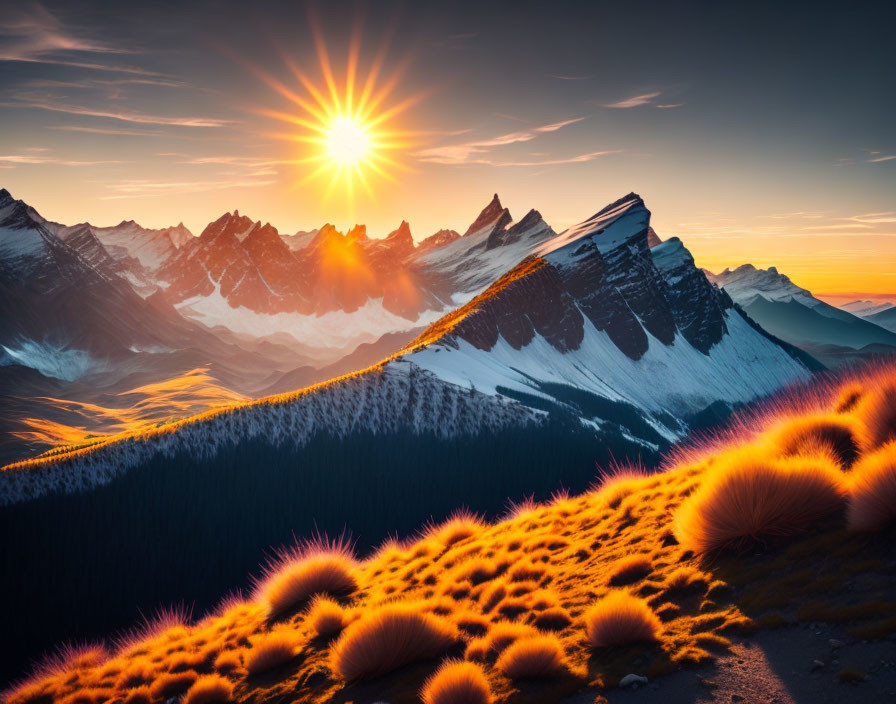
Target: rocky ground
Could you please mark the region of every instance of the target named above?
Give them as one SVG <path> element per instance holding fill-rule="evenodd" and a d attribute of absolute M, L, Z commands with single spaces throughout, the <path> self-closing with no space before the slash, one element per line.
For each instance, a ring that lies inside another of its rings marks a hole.
<path fill-rule="evenodd" d="M 565 700 L 563 704 L 591 704 L 596 701 L 613 704 L 630 704 L 661 701 L 665 704 L 708 703 L 783 704 L 839 704 L 845 702 L 873 703 L 896 702 L 896 635 L 881 641 L 858 641 L 847 636 L 842 629 L 823 624 L 807 624 L 763 632 L 733 644 L 730 653 L 718 656 L 712 665 L 681 670 L 671 675 L 648 682 L 632 677 L 632 684 L 601 694 L 594 691 L 582 692 Z"/>

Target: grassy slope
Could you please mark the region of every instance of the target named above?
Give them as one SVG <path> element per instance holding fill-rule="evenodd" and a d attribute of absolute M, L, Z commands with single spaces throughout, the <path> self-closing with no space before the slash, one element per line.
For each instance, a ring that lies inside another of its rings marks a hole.
<path fill-rule="evenodd" d="M 463 658 L 468 642 L 475 640 L 468 623 L 481 620 L 489 630 L 505 619 L 531 624 L 545 608 L 559 607 L 569 616 L 569 625 L 554 627 L 568 659 L 568 675 L 542 680 L 514 682 L 499 672 L 492 656 L 482 663 L 498 701 L 551 702 L 585 686 L 612 687 L 629 671 L 655 677 L 682 666 L 702 662 L 727 649 L 730 638 L 796 621 L 846 622 L 855 638 L 872 639 L 896 632 L 896 552 L 891 528 L 882 533 L 848 533 L 842 513 L 828 517 L 801 535 L 753 543 L 747 551 L 700 557 L 682 549 L 672 533 L 676 509 L 725 459 L 733 446 L 754 443 L 772 455 L 777 451 L 761 431 L 781 418 L 833 407 L 839 390 L 821 385 L 742 422 L 723 437 L 671 459 L 667 471 L 648 477 L 623 476 L 576 498 L 561 496 L 547 505 L 520 507 L 512 516 L 491 526 L 468 521 L 432 528 L 407 544 L 389 543 L 357 566 L 358 589 L 345 602 L 350 619 L 362 619 L 387 602 L 401 601 L 461 625 L 462 639 L 444 655 Z M 395 704 L 418 701 L 420 686 L 439 664 L 434 659 L 403 667 L 381 679 L 347 685 L 329 667 L 332 642 L 314 635 L 301 608 L 272 623 L 266 617 L 264 604 L 252 600 L 231 602 L 196 624 L 170 626 L 133 640 L 106 659 L 88 654 L 30 682 L 11 696 L 12 702 L 98 702 L 123 699 L 127 685 L 152 684 L 169 672 L 212 672 L 221 652 L 244 666 L 259 634 L 273 629 L 296 639 L 295 657 L 264 674 L 250 675 L 240 666 L 228 673 L 237 699 L 252 702 L 385 700 Z M 582 616 L 595 600 L 621 588 L 646 598 L 663 622 L 660 643 L 591 650 L 586 645 Z M 623 560 L 634 555 L 648 556 L 651 568 L 622 585 L 614 578 Z M 859 383 L 872 392 L 879 383 L 870 375 Z"/>

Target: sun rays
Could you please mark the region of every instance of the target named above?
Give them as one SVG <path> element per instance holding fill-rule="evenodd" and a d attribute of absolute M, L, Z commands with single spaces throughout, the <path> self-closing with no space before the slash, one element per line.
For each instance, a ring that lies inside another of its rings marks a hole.
<path fill-rule="evenodd" d="M 320 77 L 316 82 L 303 67 L 281 50 L 281 57 L 297 85 L 291 87 L 266 72 L 255 70 L 257 76 L 290 104 L 287 110 L 259 109 L 255 111 L 288 126 L 287 130 L 271 134 L 277 139 L 301 146 L 299 155 L 288 161 L 301 169 L 295 187 L 314 184 L 320 187 L 322 199 L 340 198 L 352 209 L 358 190 L 373 198 L 376 184 L 383 181 L 396 182 L 396 173 L 410 169 L 402 160 L 403 154 L 416 145 L 419 133 L 403 128 L 397 118 L 422 98 L 421 93 L 400 99 L 395 96 L 402 73 L 402 66 L 385 75 L 385 63 L 388 46 L 386 41 L 364 69 L 360 71 L 361 43 L 359 24 L 352 33 L 344 68 L 337 76 L 319 25 L 312 16 L 311 23 Z"/>

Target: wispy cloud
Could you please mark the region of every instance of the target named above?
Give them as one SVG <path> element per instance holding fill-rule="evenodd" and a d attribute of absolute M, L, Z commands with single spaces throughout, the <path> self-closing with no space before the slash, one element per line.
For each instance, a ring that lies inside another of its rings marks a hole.
<path fill-rule="evenodd" d="M 840 218 L 846 220 L 869 227 L 878 224 L 883 224 L 896 223 L 896 212 L 892 211 L 879 212 L 869 213 L 852 216 L 848 218 Z"/>
<path fill-rule="evenodd" d="M 589 162 L 604 156 L 621 153 L 623 150 L 605 150 L 586 153 L 564 158 L 549 159 L 529 161 L 501 161 L 481 160 L 472 163 L 483 164 L 496 167 L 518 167 L 549 166 L 576 163 L 582 163 Z"/>
<path fill-rule="evenodd" d="M 548 74 L 553 78 L 560 80 L 567 81 L 576 81 L 589 80 L 594 77 L 590 75 L 562 75 Z"/>
<path fill-rule="evenodd" d="M 175 194 L 186 194 L 229 189 L 234 188 L 249 188 L 269 186 L 276 182 L 272 178 L 264 179 L 242 178 L 231 180 L 216 180 L 174 181 L 170 182 L 141 180 L 128 180 L 111 184 L 107 187 L 114 193 L 110 195 L 100 196 L 104 200 L 110 200 L 157 197 Z"/>
<path fill-rule="evenodd" d="M 457 165 L 473 163 L 492 163 L 482 157 L 497 147 L 530 141 L 542 134 L 555 132 L 565 127 L 582 121 L 584 117 L 578 117 L 529 129 L 509 133 L 488 139 L 469 141 L 457 144 L 430 148 L 419 151 L 414 155 L 421 161 L 440 164 Z"/>
<path fill-rule="evenodd" d="M 43 165 L 66 166 L 89 166 L 115 164 L 119 164 L 124 162 L 112 160 L 75 160 L 67 159 L 51 156 L 46 156 L 36 153 L 24 154 L 0 155 L 0 164 L 3 164 L 7 168 L 13 167 L 17 165 Z M 36 148 L 29 151 L 38 152 L 44 152 L 45 148 Z"/>
<path fill-rule="evenodd" d="M 53 101 L 52 99 L 23 96 L 19 96 L 18 100 L 1 104 L 5 107 L 10 107 L 30 109 L 39 109 L 68 114 L 111 119 L 132 123 L 166 126 L 215 128 L 234 123 L 233 121 L 199 116 L 182 116 L 174 117 L 144 114 L 125 111 L 117 111 L 103 110 Z"/>
<path fill-rule="evenodd" d="M 618 102 L 604 105 L 604 107 L 616 109 L 627 109 L 646 105 L 650 104 L 662 94 L 659 92 L 652 92 L 632 97 Z"/>
<path fill-rule="evenodd" d="M 160 131 L 135 129 L 103 128 L 69 125 L 55 125 L 53 126 L 48 126 L 47 129 L 58 131 L 63 131 L 94 134 L 126 136 L 165 136 L 166 132 Z"/>
<path fill-rule="evenodd" d="M 654 107 L 661 109 L 672 109 L 684 106 L 686 103 L 676 103 L 674 104 L 658 104 Z"/>
<path fill-rule="evenodd" d="M 138 66 L 103 63 L 98 58 L 111 55 L 133 54 L 133 50 L 119 47 L 89 37 L 85 32 L 67 26 L 54 14 L 37 2 L 21 6 L 4 8 L 4 16 L 0 32 L 0 61 L 52 64 L 88 69 L 146 75 L 160 75 Z"/>
<path fill-rule="evenodd" d="M 870 163 L 875 163 L 884 162 L 892 160 L 896 160 L 896 155 L 888 155 L 884 156 L 880 156 L 866 160 Z"/>

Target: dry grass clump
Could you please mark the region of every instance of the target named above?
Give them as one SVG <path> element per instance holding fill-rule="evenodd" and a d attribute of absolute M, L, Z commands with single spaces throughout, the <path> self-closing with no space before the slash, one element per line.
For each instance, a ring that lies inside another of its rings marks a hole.
<path fill-rule="evenodd" d="M 211 674 L 199 677 L 187 692 L 183 700 L 183 704 L 221 704 L 232 701 L 233 696 L 233 686 L 230 681 L 218 675 Z"/>
<path fill-rule="evenodd" d="M 865 429 L 863 443 L 866 450 L 871 450 L 882 445 L 891 440 L 896 440 L 896 378 L 884 378 L 874 392 L 866 395 L 856 407 L 855 414 L 864 425 Z"/>
<path fill-rule="evenodd" d="M 559 676 L 568 671 L 567 659 L 563 647 L 556 637 L 548 635 L 518 639 L 506 648 L 496 662 L 496 667 L 511 679 L 533 679 Z"/>
<path fill-rule="evenodd" d="M 553 606 L 536 613 L 532 621 L 533 625 L 541 630 L 554 631 L 558 631 L 562 630 L 571 624 L 572 620 L 567 610 L 560 606 Z"/>
<path fill-rule="evenodd" d="M 841 414 L 830 413 L 812 415 L 803 417 L 791 418 L 771 430 L 767 438 L 771 448 L 781 455 L 785 456 L 813 454 L 820 448 L 829 449 L 834 455 L 840 464 L 849 468 L 859 456 L 862 427 L 853 416 Z"/>
<path fill-rule="evenodd" d="M 337 602 L 330 598 L 318 594 L 310 604 L 306 621 L 314 632 L 321 637 L 330 637 L 341 631 L 346 626 L 346 613 L 344 608 Z"/>
<path fill-rule="evenodd" d="M 673 571 L 665 580 L 665 585 L 666 589 L 676 591 L 681 591 L 693 588 L 698 586 L 702 587 L 706 587 L 706 577 L 701 571 L 691 566 L 683 566 Z"/>
<path fill-rule="evenodd" d="M 123 700 L 123 704 L 150 704 L 152 701 L 152 695 L 149 687 L 145 686 L 142 686 L 128 691 Z"/>
<path fill-rule="evenodd" d="M 614 508 L 627 496 L 637 489 L 649 476 L 644 468 L 636 465 L 619 465 L 604 473 L 593 489 L 606 504 Z"/>
<path fill-rule="evenodd" d="M 652 561 L 649 555 L 632 555 L 618 560 L 614 565 L 609 581 L 610 585 L 617 585 L 630 584 L 640 580 L 647 576 L 653 569 Z"/>
<path fill-rule="evenodd" d="M 481 667 L 473 663 L 462 661 L 448 660 L 425 682 L 420 695 L 424 704 L 490 704 L 494 700 L 488 680 Z"/>
<path fill-rule="evenodd" d="M 438 525 L 427 528 L 424 532 L 424 536 L 432 539 L 446 547 L 450 547 L 462 541 L 475 535 L 486 525 L 482 517 L 467 510 L 463 509 L 454 512 L 446 521 Z"/>
<path fill-rule="evenodd" d="M 850 528 L 859 531 L 872 531 L 881 530 L 896 522 L 896 442 L 890 442 L 872 454 L 867 455 L 854 467 L 847 513 L 847 521 Z"/>
<path fill-rule="evenodd" d="M 166 673 L 157 678 L 150 686 L 150 693 L 153 700 L 165 700 L 182 694 L 188 690 L 199 677 L 195 671 L 189 670 L 178 673 Z"/>
<path fill-rule="evenodd" d="M 450 622 L 423 611 L 415 604 L 392 604 L 381 607 L 349 625 L 331 649 L 331 668 L 347 681 L 372 678 L 383 675 L 411 662 L 436 657 L 455 644 L 459 637 L 458 629 Z"/>
<path fill-rule="evenodd" d="M 263 673 L 285 664 L 295 656 L 297 648 L 296 638 L 294 634 L 284 629 L 279 629 L 262 635 L 255 639 L 245 659 L 245 666 L 251 676 Z"/>
<path fill-rule="evenodd" d="M 841 386 L 833 405 L 834 411 L 838 413 L 847 413 L 853 410 L 864 396 L 865 392 L 864 386 L 859 382 L 851 382 Z"/>
<path fill-rule="evenodd" d="M 770 458 L 753 448 L 730 453 L 712 468 L 698 489 L 679 509 L 675 517 L 675 535 L 682 547 L 704 554 L 730 548 L 744 548 L 763 538 L 795 535 L 806 531 L 816 522 L 839 511 L 843 506 L 846 493 L 844 477 L 835 464 L 823 456 Z"/>
<path fill-rule="evenodd" d="M 648 643 L 658 641 L 663 627 L 660 620 L 645 600 L 622 591 L 615 591 L 600 600 L 585 613 L 584 618 L 587 643 L 593 648 L 620 646 L 638 643 Z"/>
<path fill-rule="evenodd" d="M 214 662 L 214 668 L 221 673 L 229 673 L 240 669 L 242 665 L 238 652 L 231 650 L 225 650 L 218 655 Z"/>
<path fill-rule="evenodd" d="M 347 596 L 357 589 L 357 565 L 348 543 L 341 539 L 331 542 L 324 538 L 304 543 L 282 552 L 265 568 L 263 576 L 255 586 L 255 598 L 266 606 L 269 618 L 275 618 L 302 605 L 315 595 L 323 593 L 335 596 Z"/>

